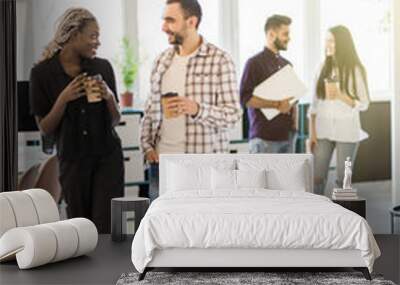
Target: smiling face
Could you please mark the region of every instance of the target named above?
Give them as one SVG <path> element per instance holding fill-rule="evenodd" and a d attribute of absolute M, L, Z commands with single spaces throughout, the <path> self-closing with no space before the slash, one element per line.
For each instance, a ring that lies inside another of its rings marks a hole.
<path fill-rule="evenodd" d="M 328 32 L 326 38 L 325 46 L 326 56 L 334 56 L 336 52 L 336 47 L 334 35 L 330 32 Z"/>
<path fill-rule="evenodd" d="M 81 57 L 86 58 L 92 58 L 96 56 L 97 50 L 100 45 L 99 37 L 100 35 L 98 23 L 95 21 L 90 21 L 83 27 L 81 31 L 79 31 L 73 39 L 73 44 L 74 48 Z"/>
<path fill-rule="evenodd" d="M 173 45 L 182 45 L 185 40 L 191 33 L 196 32 L 196 25 L 198 20 L 195 16 L 186 17 L 184 12 L 179 3 L 173 3 L 167 5 L 164 11 L 163 18 L 162 31 L 167 34 L 169 43 Z"/>

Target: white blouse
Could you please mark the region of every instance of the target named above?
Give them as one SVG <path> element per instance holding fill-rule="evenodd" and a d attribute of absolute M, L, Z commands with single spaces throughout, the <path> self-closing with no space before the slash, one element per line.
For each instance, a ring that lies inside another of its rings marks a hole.
<path fill-rule="evenodd" d="M 361 129 L 360 117 L 359 113 L 368 109 L 369 105 L 368 88 L 363 79 L 360 68 L 356 68 L 355 75 L 357 95 L 360 99 L 355 102 L 355 107 L 353 108 L 342 101 L 338 99 L 334 100 L 324 100 L 318 98 L 316 92 L 314 92 L 312 102 L 309 111 L 309 115 L 316 115 L 316 135 L 318 139 L 326 139 L 339 142 L 358 142 L 368 138 L 368 134 Z M 349 78 L 349 86 L 352 86 L 352 77 Z M 316 79 L 314 86 L 316 86 Z"/>

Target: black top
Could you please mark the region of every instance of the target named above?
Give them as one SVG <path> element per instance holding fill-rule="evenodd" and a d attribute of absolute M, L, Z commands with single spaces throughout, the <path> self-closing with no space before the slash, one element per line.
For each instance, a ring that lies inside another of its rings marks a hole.
<path fill-rule="evenodd" d="M 117 147 L 121 146 L 120 140 L 112 126 L 111 115 L 104 100 L 96 103 L 88 103 L 85 95 L 78 99 L 68 103 L 63 117 L 58 128 L 54 134 L 57 146 L 57 154 L 61 160 L 74 160 L 89 156 L 100 156 L 109 154 Z M 58 53 L 51 58 L 40 63 L 32 68 L 30 82 L 30 95 L 31 111 L 35 116 L 44 117 L 49 113 L 52 107 L 63 90 L 73 79 L 64 70 L 59 60 Z M 90 75 L 100 74 L 109 87 L 113 92 L 118 102 L 114 73 L 111 65 L 107 60 L 98 58 L 84 60 L 82 64 L 82 71 L 86 72 Z"/>
<path fill-rule="evenodd" d="M 276 54 L 267 48 L 265 48 L 262 52 L 258 53 L 247 61 L 242 77 L 240 89 L 240 98 L 242 106 L 246 108 L 246 104 L 253 95 L 254 89 L 261 83 L 286 65 L 291 63 L 287 60 L 278 54 Z M 271 120 L 269 120 L 265 117 L 260 109 L 258 109 L 247 107 L 247 112 L 250 126 L 249 131 L 249 138 L 260 138 L 264 140 L 281 141 L 289 139 L 289 131 L 292 129 L 293 121 L 291 113 L 285 114 L 280 114 Z"/>

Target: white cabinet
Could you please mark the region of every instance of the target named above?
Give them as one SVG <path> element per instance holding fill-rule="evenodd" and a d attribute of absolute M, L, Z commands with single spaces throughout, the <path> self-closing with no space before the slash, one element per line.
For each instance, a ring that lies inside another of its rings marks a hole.
<path fill-rule="evenodd" d="M 130 114 L 124 114 L 121 116 L 121 120 L 118 126 L 115 127 L 115 129 L 121 139 L 123 148 L 130 147 L 138 147 L 139 145 L 139 136 L 140 124 L 141 114 L 139 113 L 134 113 Z"/>
<path fill-rule="evenodd" d="M 232 142 L 229 144 L 229 152 L 232 153 L 249 153 L 249 144 L 246 139 L 242 141 L 238 141 Z"/>
<path fill-rule="evenodd" d="M 134 186 L 126 185 L 124 191 L 124 196 L 127 197 L 137 197 L 139 196 L 139 192 L 140 190 L 139 186 Z"/>
<path fill-rule="evenodd" d="M 125 181 L 126 183 L 130 183 L 144 180 L 144 161 L 143 154 L 138 150 L 124 150 L 123 153 L 124 158 L 125 174 Z"/>
<path fill-rule="evenodd" d="M 26 171 L 31 167 L 44 161 L 51 156 L 45 154 L 42 150 L 42 145 L 41 136 L 39 131 L 33 131 L 31 132 L 18 132 L 18 172 L 22 173 Z"/>
<path fill-rule="evenodd" d="M 144 159 L 143 155 L 139 149 L 139 141 L 140 121 L 143 113 L 139 111 L 123 111 L 120 123 L 115 129 L 121 139 L 123 151 L 125 171 L 125 196 L 139 196 L 139 187 L 132 184 L 145 181 L 144 170 Z"/>

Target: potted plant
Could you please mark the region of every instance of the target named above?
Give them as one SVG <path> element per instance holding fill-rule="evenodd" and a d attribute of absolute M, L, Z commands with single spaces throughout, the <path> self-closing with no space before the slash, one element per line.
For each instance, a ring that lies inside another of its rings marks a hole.
<path fill-rule="evenodd" d="M 138 61 L 136 57 L 135 52 L 128 38 L 124 37 L 122 40 L 121 50 L 121 54 L 117 57 L 116 62 L 118 66 L 122 76 L 122 80 L 125 90 L 121 95 L 120 99 L 120 103 L 121 107 L 133 107 L 133 93 L 132 89 L 137 75 L 138 69 Z"/>

